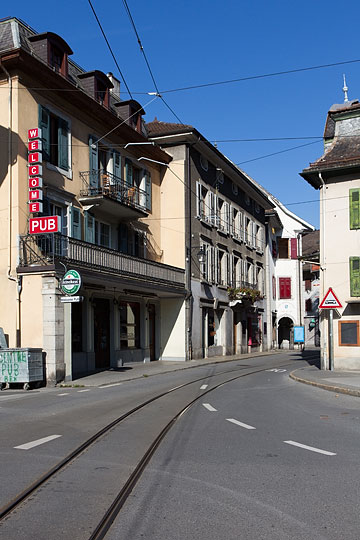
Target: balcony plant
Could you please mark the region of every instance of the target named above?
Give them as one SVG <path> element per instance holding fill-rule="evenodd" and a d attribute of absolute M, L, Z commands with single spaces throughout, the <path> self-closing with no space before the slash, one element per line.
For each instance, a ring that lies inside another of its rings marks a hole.
<path fill-rule="evenodd" d="M 263 297 L 260 291 L 256 289 L 249 287 L 230 287 L 226 290 L 231 301 L 237 300 L 241 300 L 244 304 L 253 305 L 257 301 L 263 299 Z"/>

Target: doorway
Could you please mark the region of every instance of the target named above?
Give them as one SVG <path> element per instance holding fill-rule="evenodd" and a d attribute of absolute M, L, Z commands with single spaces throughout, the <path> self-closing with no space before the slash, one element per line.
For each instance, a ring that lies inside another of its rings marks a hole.
<path fill-rule="evenodd" d="M 106 368 L 110 367 L 110 305 L 109 300 L 96 298 L 94 306 L 94 341 L 95 363 L 95 368 L 98 369 Z"/>
<path fill-rule="evenodd" d="M 149 347 L 150 361 L 152 361 L 156 360 L 155 351 L 155 305 L 153 304 L 149 304 L 148 307 L 149 332 Z"/>
<path fill-rule="evenodd" d="M 291 331 L 293 327 L 293 320 L 288 317 L 283 317 L 279 320 L 278 331 L 278 337 L 279 347 L 281 348 L 282 343 L 283 341 L 287 341 L 289 345 L 290 348 L 292 344 L 292 333 Z"/>

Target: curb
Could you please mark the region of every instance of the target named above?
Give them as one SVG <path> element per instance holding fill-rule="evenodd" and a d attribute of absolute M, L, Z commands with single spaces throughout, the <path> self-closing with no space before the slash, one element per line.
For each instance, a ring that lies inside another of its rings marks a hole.
<path fill-rule="evenodd" d="M 297 382 L 299 382 L 320 388 L 325 390 L 343 394 L 350 395 L 356 397 L 360 397 L 360 391 L 355 389 L 351 389 L 347 387 L 337 386 L 321 383 L 307 379 L 302 378 L 294 374 L 296 372 L 291 372 L 289 375 L 290 378 Z"/>

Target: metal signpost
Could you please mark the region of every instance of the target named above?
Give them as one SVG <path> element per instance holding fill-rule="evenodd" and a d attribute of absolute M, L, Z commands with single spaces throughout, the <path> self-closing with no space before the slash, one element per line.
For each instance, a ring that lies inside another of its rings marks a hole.
<path fill-rule="evenodd" d="M 83 296 L 76 296 L 80 289 L 82 282 L 80 274 L 75 270 L 71 269 L 66 272 L 61 282 L 61 289 L 66 296 L 61 297 L 61 302 L 64 303 L 64 341 L 65 373 L 65 381 L 72 381 L 72 303 L 83 301 Z"/>
<path fill-rule="evenodd" d="M 330 287 L 327 292 L 325 296 L 319 306 L 319 309 L 329 309 L 329 370 L 333 371 L 334 367 L 334 357 L 333 334 L 333 311 L 338 308 L 342 308 L 342 304 L 341 304 L 332 288 Z"/>

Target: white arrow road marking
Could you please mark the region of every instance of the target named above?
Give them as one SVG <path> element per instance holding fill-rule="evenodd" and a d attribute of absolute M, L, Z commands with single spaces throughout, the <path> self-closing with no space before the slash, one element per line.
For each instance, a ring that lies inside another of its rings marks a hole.
<path fill-rule="evenodd" d="M 226 419 L 226 420 L 239 426 L 249 430 L 255 430 L 256 428 L 247 424 L 241 422 L 235 419 L 230 418 Z"/>
<path fill-rule="evenodd" d="M 203 406 L 208 410 L 212 412 L 217 412 L 217 409 L 216 409 L 209 404 L 207 403 L 203 403 Z"/>
<path fill-rule="evenodd" d="M 290 441 L 282 441 L 285 443 L 291 445 L 308 450 L 318 453 L 326 455 L 333 456 L 337 454 L 332 452 L 331 452 L 313 447 L 309 446 L 293 441 L 289 440 Z"/>
<path fill-rule="evenodd" d="M 48 442 L 57 438 L 61 437 L 61 435 L 54 435 L 43 438 L 14 447 L 16 449 L 18 449 L 27 450 L 40 445 Z"/>
<path fill-rule="evenodd" d="M 201 390 L 205 390 L 208 386 L 209 385 L 205 384 L 200 387 Z"/>

